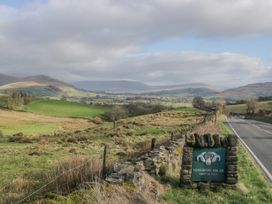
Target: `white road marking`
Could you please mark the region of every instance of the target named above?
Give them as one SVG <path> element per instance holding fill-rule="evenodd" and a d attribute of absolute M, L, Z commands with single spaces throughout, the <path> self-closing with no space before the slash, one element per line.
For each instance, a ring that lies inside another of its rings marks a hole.
<path fill-rule="evenodd" d="M 272 135 L 272 132 L 271 132 L 267 130 L 262 129 L 264 130 L 263 131 L 267 133 Z"/>
<path fill-rule="evenodd" d="M 249 121 L 243 120 L 250 125 L 251 125 L 267 133 L 272 135 L 272 132 L 271 132 L 260 127 L 256 125 L 249 122 Z"/>
<path fill-rule="evenodd" d="M 253 126 L 259 129 L 260 129 L 262 128 L 254 124 L 252 124 Z"/>
<path fill-rule="evenodd" d="M 248 146 L 241 138 L 237 132 L 236 132 L 231 124 L 227 118 L 227 122 L 229 126 L 230 126 L 233 131 L 237 136 L 242 143 L 250 153 L 252 155 L 255 160 L 259 165 L 262 169 L 270 181 L 271 183 L 272 181 L 272 176 L 265 166 L 262 163 L 254 153 Z"/>

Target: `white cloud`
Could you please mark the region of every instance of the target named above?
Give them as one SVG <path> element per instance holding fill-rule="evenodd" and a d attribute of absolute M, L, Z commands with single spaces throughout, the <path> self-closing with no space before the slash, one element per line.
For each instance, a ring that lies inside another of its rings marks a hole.
<path fill-rule="evenodd" d="M 68 0 L 49 0 L 48 3 L 34 3 L 18 9 L 0 5 L 0 72 L 18 74 L 34 74 L 43 73 L 69 80 L 93 78 L 111 78 L 118 79 L 122 78 L 138 80 L 149 82 L 203 82 L 217 84 L 243 84 L 265 79 L 269 71 L 259 59 L 240 54 L 230 53 L 219 53 L 209 54 L 193 52 L 169 53 L 138 55 L 141 48 L 151 43 L 187 35 L 191 35 L 203 38 L 208 37 L 259 36 L 272 34 L 272 13 L 272 1 L 256 0 L 230 0 L 226 1 L 210 0 L 196 1 L 192 0 Z"/>

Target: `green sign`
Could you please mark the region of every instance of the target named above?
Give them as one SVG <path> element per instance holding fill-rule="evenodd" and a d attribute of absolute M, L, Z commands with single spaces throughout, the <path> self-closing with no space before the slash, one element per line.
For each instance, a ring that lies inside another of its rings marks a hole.
<path fill-rule="evenodd" d="M 193 151 L 192 173 L 192 181 L 207 181 L 224 182 L 225 180 L 225 148 L 194 148 Z"/>

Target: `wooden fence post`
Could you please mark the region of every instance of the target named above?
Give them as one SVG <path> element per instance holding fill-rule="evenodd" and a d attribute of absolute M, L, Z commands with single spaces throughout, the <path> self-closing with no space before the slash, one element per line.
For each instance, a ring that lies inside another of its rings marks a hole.
<path fill-rule="evenodd" d="M 156 139 L 157 138 L 152 138 L 151 143 L 151 150 L 154 150 L 155 149 Z"/>
<path fill-rule="evenodd" d="M 106 143 L 104 147 L 103 159 L 102 174 L 103 178 L 105 178 L 107 173 L 107 164 L 108 150 L 109 147 Z"/>
<path fill-rule="evenodd" d="M 175 133 L 171 132 L 171 141 L 175 140 L 174 139 L 174 134 Z"/>

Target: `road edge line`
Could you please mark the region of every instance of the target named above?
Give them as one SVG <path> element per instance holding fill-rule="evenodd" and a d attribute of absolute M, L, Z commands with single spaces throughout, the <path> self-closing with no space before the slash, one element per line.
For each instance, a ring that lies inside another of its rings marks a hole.
<path fill-rule="evenodd" d="M 227 118 L 227 122 L 229 126 L 232 130 L 237 136 L 244 146 L 250 153 L 254 159 L 261 168 L 263 172 L 264 172 L 266 176 L 270 181 L 271 183 L 272 181 L 272 176 L 267 169 L 258 158 L 254 153 L 242 139 L 238 133 L 236 132 L 231 124 Z"/>

